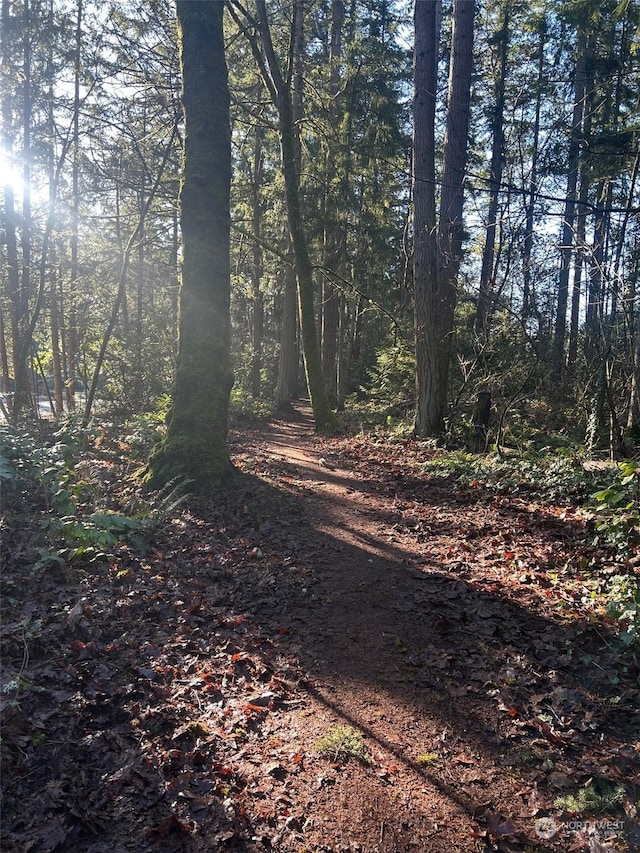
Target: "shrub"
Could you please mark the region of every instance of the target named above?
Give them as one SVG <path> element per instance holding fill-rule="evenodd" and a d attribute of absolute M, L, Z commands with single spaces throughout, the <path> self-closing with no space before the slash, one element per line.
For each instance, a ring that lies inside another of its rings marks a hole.
<path fill-rule="evenodd" d="M 352 757 L 364 762 L 368 761 L 368 753 L 361 734 L 352 727 L 338 725 L 325 735 L 316 741 L 316 750 L 320 756 L 331 760 L 335 762 L 347 760 Z"/>
<path fill-rule="evenodd" d="M 95 480 L 90 463 L 84 458 L 96 437 L 94 431 L 85 429 L 73 420 L 66 420 L 57 430 L 38 436 L 18 433 L 8 427 L 2 429 L 0 453 L 0 485 L 3 491 L 5 513 L 8 509 L 27 511 L 19 505 L 27 503 L 30 517 L 37 511 L 40 523 L 40 540 L 45 542 L 39 549 L 38 567 L 61 566 L 79 557 L 93 559 L 107 555 L 119 544 L 139 531 L 142 521 L 110 511 L 102 505 L 104 491 Z"/>
<path fill-rule="evenodd" d="M 596 526 L 598 533 L 605 542 L 614 546 L 620 553 L 627 553 L 633 545 L 637 543 L 640 526 L 639 500 L 640 492 L 640 463 L 633 461 L 626 461 L 618 464 L 618 477 L 606 487 L 594 493 L 592 497 L 599 520 Z"/>

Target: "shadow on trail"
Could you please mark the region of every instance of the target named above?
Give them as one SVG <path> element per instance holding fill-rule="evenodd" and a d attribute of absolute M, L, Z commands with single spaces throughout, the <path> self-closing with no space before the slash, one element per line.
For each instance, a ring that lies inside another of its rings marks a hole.
<path fill-rule="evenodd" d="M 469 527 L 467 515 L 483 509 L 476 500 L 457 500 L 452 513 L 443 488 L 433 491 L 430 506 L 447 510 L 446 516 L 429 521 L 423 554 L 416 542 L 411 549 L 377 536 L 397 516 L 383 486 L 355 480 L 347 471 L 317 467 L 312 448 L 288 447 L 289 430 L 279 425 L 274 430 L 274 443 L 296 467 L 300 480 L 285 485 L 296 501 L 305 501 L 305 517 L 288 541 L 293 561 L 306 570 L 304 583 L 275 573 L 270 580 L 273 596 L 254 608 L 251 594 L 244 602 L 259 620 L 290 625 L 293 648 L 310 679 L 309 695 L 403 764 L 406 770 L 431 785 L 471 819 L 487 798 L 486 785 L 491 784 L 493 806 L 514 814 L 526 812 L 521 779 L 515 785 L 508 773 L 530 775 L 530 792 L 537 789 L 550 806 L 559 794 L 558 781 L 571 780 L 577 785 L 594 773 L 607 775 L 606 760 L 629 745 L 639 713 L 633 702 L 633 661 L 604 627 L 551 615 L 540 589 L 541 605 L 537 613 L 529 607 L 532 591 L 516 582 L 507 588 L 486 579 L 481 566 L 474 577 L 474 548 L 465 554 L 465 577 L 450 573 L 433 548 L 441 537 Z M 528 512 L 526 526 L 550 526 L 556 538 L 569 540 L 578 533 L 566 522 Z M 505 498 L 500 514 L 510 525 L 524 513 Z M 423 752 L 436 754 L 440 763 L 428 770 L 417 760 Z M 389 720 L 388 708 L 398 707 L 397 720 Z M 375 707 L 386 710 L 382 720 L 376 716 Z M 490 524 L 477 537 L 491 535 Z M 279 476 L 277 459 L 271 475 Z M 475 764 L 482 775 L 467 770 Z"/>
<path fill-rule="evenodd" d="M 4 720 L 3 746 L 6 762 L 3 850 L 84 853 L 205 853 L 216 850 L 287 853 L 304 849 L 348 851 L 353 840 L 366 853 L 417 851 L 468 853 L 474 846 L 470 826 L 480 812 L 495 809 L 531 828 L 537 797 L 547 808 L 558 794 L 551 772 L 576 782 L 609 771 L 611 757 L 629 762 L 623 748 L 638 714 L 626 691 L 635 674 L 604 631 L 529 609 L 525 586 L 504 588 L 475 569 L 474 559 L 493 522 L 474 530 L 473 548 L 453 567 L 440 546 L 458 530 L 471 531 L 476 504 L 438 504 L 446 491 L 432 492 L 434 518 L 385 536 L 401 519 L 388 482 L 377 483 L 329 458 L 321 465 L 308 418 L 298 416 L 231 446 L 241 469 L 230 491 L 190 507 L 158 529 L 143 559 L 125 553 L 117 563 L 91 566 L 77 584 L 41 586 L 31 573 L 25 580 L 23 619 L 3 627 L 4 675 L 20 684 Z M 371 765 L 333 769 L 314 754 L 314 740 L 337 721 L 360 730 L 373 754 Z M 303 832 L 304 818 L 322 801 L 324 823 Z M 502 511 L 511 525 L 516 515 L 506 503 Z M 308 798 L 304 801 L 293 814 L 297 790 Z"/>

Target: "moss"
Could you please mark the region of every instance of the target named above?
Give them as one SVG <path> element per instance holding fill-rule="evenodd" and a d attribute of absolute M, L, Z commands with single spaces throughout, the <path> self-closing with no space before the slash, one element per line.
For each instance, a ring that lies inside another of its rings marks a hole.
<path fill-rule="evenodd" d="M 204 495 L 224 483 L 232 471 L 226 445 L 229 399 L 233 376 L 230 366 L 230 318 L 229 201 L 231 170 L 229 115 L 229 96 L 224 51 L 222 4 L 193 4 L 180 1 L 177 5 L 180 38 L 185 126 L 183 177 L 180 195 L 180 206 L 183 249 L 178 356 L 166 436 L 150 456 L 146 479 L 151 486 L 160 487 L 176 477 L 189 478 L 191 493 Z"/>
<path fill-rule="evenodd" d="M 190 481 L 188 490 L 198 496 L 204 496 L 227 482 L 234 470 L 225 449 L 224 453 L 213 454 L 210 448 L 184 438 L 168 443 L 164 442 L 152 453 L 147 470 L 146 483 L 153 488 L 160 488 L 177 477 L 183 477 Z"/>

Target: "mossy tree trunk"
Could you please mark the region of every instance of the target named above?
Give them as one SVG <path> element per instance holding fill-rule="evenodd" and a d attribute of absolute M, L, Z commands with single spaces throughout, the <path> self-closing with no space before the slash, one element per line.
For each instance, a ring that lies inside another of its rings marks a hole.
<path fill-rule="evenodd" d="M 176 3 L 183 84 L 183 104 L 185 123 L 183 174 L 180 196 L 180 218 L 183 254 L 181 281 L 178 355 L 166 436 L 149 461 L 151 485 L 162 485 L 177 476 L 191 479 L 190 491 L 201 495 L 222 483 L 232 470 L 226 444 L 229 398 L 233 377 L 230 364 L 230 264 L 229 249 L 231 160 L 228 81 L 223 38 L 223 3 L 212 0 L 193 2 L 180 0 Z"/>

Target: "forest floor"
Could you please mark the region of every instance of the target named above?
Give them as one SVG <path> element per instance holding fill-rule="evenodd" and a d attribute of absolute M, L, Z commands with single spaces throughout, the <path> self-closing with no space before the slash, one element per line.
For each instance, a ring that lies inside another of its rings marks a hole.
<path fill-rule="evenodd" d="M 35 571 L 25 531 L 15 524 L 6 539 L 2 630 L 3 773 L 2 846 L 3 853 L 160 853 L 214 851 L 329 853 L 640 850 L 640 825 L 635 808 L 640 792 L 640 683 L 637 651 L 622 648 L 610 619 L 585 608 L 582 572 L 599 557 L 588 536 L 589 517 L 575 504 L 555 505 L 423 473 L 425 449 L 418 441 L 390 441 L 381 436 L 316 437 L 308 409 L 300 405 L 290 418 L 235 429 L 229 443 L 238 472 L 234 489 L 205 502 L 188 501 L 157 527 L 143 549 L 124 548 L 108 561 L 90 563 L 61 578 Z M 93 474 L 108 482 L 123 477 L 117 453 L 106 449 Z"/>

